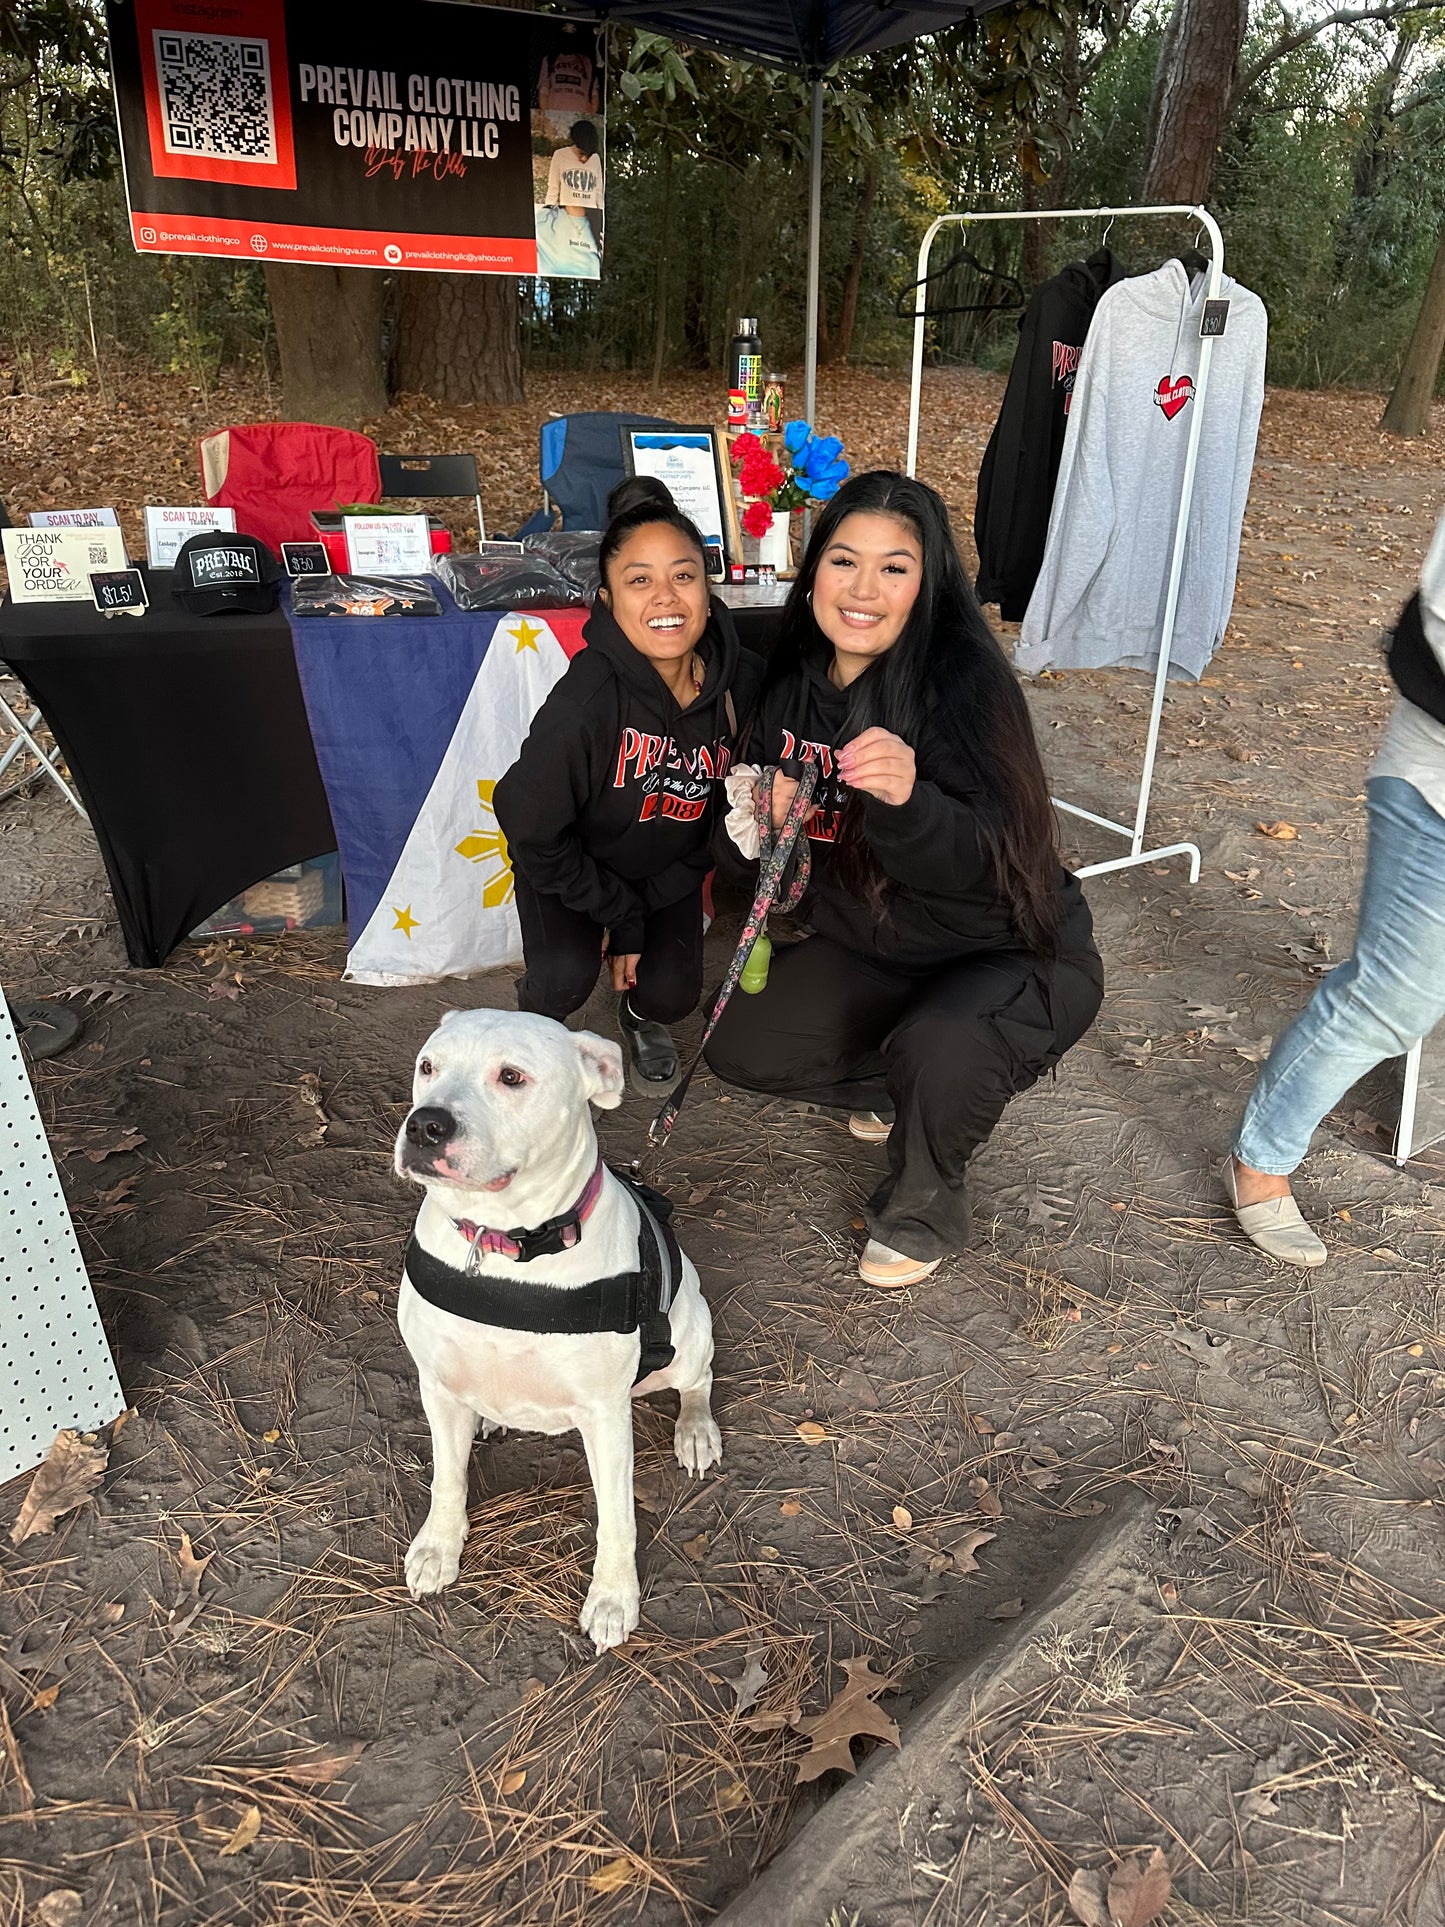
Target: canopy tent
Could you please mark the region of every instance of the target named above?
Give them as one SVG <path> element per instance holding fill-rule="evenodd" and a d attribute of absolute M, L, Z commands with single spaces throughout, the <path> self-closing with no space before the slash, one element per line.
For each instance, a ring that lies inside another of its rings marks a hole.
<path fill-rule="evenodd" d="M 556 0 L 560 11 L 573 11 L 716 47 L 740 57 L 786 68 L 812 80 L 812 107 L 804 413 L 809 422 L 815 422 L 820 260 L 824 72 L 838 60 L 899 45 L 955 24 L 1004 0 L 784 0 L 677 0 L 661 5 L 642 0 Z"/>

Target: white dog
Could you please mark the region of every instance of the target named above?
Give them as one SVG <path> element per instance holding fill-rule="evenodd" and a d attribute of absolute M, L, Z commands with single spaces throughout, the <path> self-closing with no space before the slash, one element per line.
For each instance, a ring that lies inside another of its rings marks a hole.
<path fill-rule="evenodd" d="M 639 1621 L 630 1397 L 673 1388 L 681 1394 L 674 1451 L 687 1472 L 700 1476 L 721 1458 L 721 1438 L 710 1409 L 713 1347 L 710 1317 L 693 1264 L 677 1253 L 669 1233 L 650 1237 L 631 1189 L 601 1164 L 589 1106 L 616 1107 L 625 1085 L 619 1045 L 535 1015 L 479 1010 L 448 1013 L 417 1057 L 411 1111 L 397 1136 L 394 1168 L 426 1189 L 400 1290 L 398 1325 L 417 1366 L 434 1451 L 430 1510 L 405 1559 L 406 1580 L 414 1598 L 439 1591 L 455 1579 L 467 1534 L 467 1463 L 477 1424 L 547 1433 L 581 1432 L 597 1503 L 597 1548 L 592 1581 L 579 1620 L 600 1651 L 625 1641 Z M 617 1306 L 661 1247 L 661 1271 L 673 1271 L 649 1328 L 622 1330 L 597 1308 Z M 672 1361 L 637 1378 L 646 1342 Z M 543 1253 L 518 1252 L 519 1227 Z"/>

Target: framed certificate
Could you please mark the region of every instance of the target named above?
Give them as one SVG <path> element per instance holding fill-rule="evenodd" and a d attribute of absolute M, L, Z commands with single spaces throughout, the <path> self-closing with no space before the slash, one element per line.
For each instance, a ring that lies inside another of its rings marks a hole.
<path fill-rule="evenodd" d="M 624 427 L 621 431 L 623 463 L 628 474 L 653 476 L 667 487 L 679 509 L 694 521 L 708 546 L 709 574 L 721 580 L 728 562 L 741 559 L 740 544 L 729 514 L 731 495 L 717 430 L 708 425 L 665 428 Z"/>

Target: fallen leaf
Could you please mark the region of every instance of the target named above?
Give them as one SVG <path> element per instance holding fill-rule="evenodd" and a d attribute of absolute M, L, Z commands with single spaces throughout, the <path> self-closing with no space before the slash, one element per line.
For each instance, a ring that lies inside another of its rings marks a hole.
<path fill-rule="evenodd" d="M 735 1712 L 738 1717 L 751 1712 L 768 1682 L 769 1676 L 761 1661 L 761 1648 L 751 1648 L 746 1654 L 744 1664 L 738 1675 L 725 1681 L 733 1690 L 736 1700 Z"/>
<path fill-rule="evenodd" d="M 61 1137 L 55 1146 L 62 1157 L 81 1156 L 93 1163 L 99 1163 L 110 1157 L 135 1150 L 148 1141 L 143 1134 L 131 1127 L 123 1127 L 117 1130 L 94 1129 L 72 1132 Z"/>
<path fill-rule="evenodd" d="M 625 1856 L 606 1862 L 587 1878 L 587 1887 L 600 1894 L 616 1893 L 631 1884 L 636 1877 L 637 1870 L 634 1862 Z"/>
<path fill-rule="evenodd" d="M 892 1522 L 899 1530 L 906 1531 L 911 1530 L 913 1523 L 913 1515 L 908 1509 L 901 1505 L 895 1505 L 892 1511 Z"/>
<path fill-rule="evenodd" d="M 1172 1891 L 1172 1879 L 1163 1853 L 1156 1847 L 1148 1856 L 1128 1860 L 1115 1870 L 1108 1882 L 1108 1906 L 1110 1916 L 1116 1927 L 1145 1927 L 1160 1916 L 1168 1904 Z"/>
<path fill-rule="evenodd" d="M 1234 1046 L 1234 1053 L 1246 1062 L 1259 1063 L 1267 1060 L 1273 1046 L 1273 1036 L 1266 1036 L 1258 1041 Z"/>
<path fill-rule="evenodd" d="M 1279 1801 L 1277 1795 L 1267 1788 L 1258 1788 L 1249 1790 L 1241 1799 L 1238 1810 L 1242 1819 L 1249 1821 L 1273 1817 L 1279 1812 Z"/>
<path fill-rule="evenodd" d="M 797 1730 L 810 1741 L 809 1752 L 798 1762 L 797 1784 L 808 1783 L 834 1767 L 850 1775 L 857 1773 L 850 1742 L 855 1738 L 871 1736 L 897 1747 L 900 1733 L 895 1722 L 875 1704 L 876 1697 L 892 1685 L 890 1677 L 873 1674 L 868 1657 L 857 1657 L 841 1662 L 848 1681 L 819 1715 L 797 1721 Z"/>
<path fill-rule="evenodd" d="M 969 1533 L 952 1548 L 953 1561 L 958 1571 L 968 1574 L 980 1571 L 975 1555 L 984 1545 L 997 1537 L 995 1532 L 983 1528 Z"/>
<path fill-rule="evenodd" d="M 1176 1326 L 1171 1332 L 1171 1337 L 1177 1348 L 1191 1355 L 1203 1365 L 1212 1366 L 1223 1363 L 1232 1350 L 1232 1340 L 1225 1336 Z"/>
<path fill-rule="evenodd" d="M 1015 1597 L 999 1603 L 987 1611 L 986 1618 L 995 1621 L 1007 1621 L 1021 1616 L 1025 1609 L 1024 1599 Z"/>
<path fill-rule="evenodd" d="M 1126 1043 L 1120 1046 L 1117 1055 L 1123 1061 L 1137 1068 L 1144 1068 L 1152 1059 L 1153 1039 L 1146 1039 L 1141 1043 Z"/>
<path fill-rule="evenodd" d="M 235 1857 L 255 1842 L 261 1830 L 261 1812 L 258 1806 L 253 1805 L 248 1807 L 226 1845 L 220 1849 L 220 1857 Z"/>
<path fill-rule="evenodd" d="M 1257 822 L 1255 827 L 1258 832 L 1274 840 L 1297 840 L 1299 835 L 1298 829 L 1290 823 L 1283 821 L 1278 821 L 1271 823 Z"/>
<path fill-rule="evenodd" d="M 215 1553 L 209 1554 L 202 1558 L 196 1557 L 188 1534 L 182 1529 L 178 1562 L 180 1577 L 175 1598 L 166 1625 L 174 1638 L 188 1628 L 201 1610 L 200 1581 Z"/>
<path fill-rule="evenodd" d="M 118 1003 L 132 994 L 132 987 L 120 985 L 113 982 L 98 982 L 88 984 L 72 985 L 54 994 L 60 999 L 83 998 L 88 1006 L 104 1008 Z"/>
<path fill-rule="evenodd" d="M 31 1712 L 48 1710 L 55 1702 L 61 1689 L 58 1682 L 35 1692 L 31 1705 Z"/>
<path fill-rule="evenodd" d="M 734 1811 L 748 1803 L 748 1790 L 744 1783 L 735 1779 L 720 1789 L 716 1798 L 717 1811 L 724 1813 Z"/>
<path fill-rule="evenodd" d="M 289 1759 L 274 1769 L 279 1776 L 303 1784 L 325 1785 L 335 1781 L 359 1760 L 367 1744 L 359 1739 L 344 1743 L 319 1745 Z"/>
<path fill-rule="evenodd" d="M 90 1215 L 98 1219 L 115 1215 L 124 1210 L 134 1208 L 126 1202 L 139 1181 L 141 1173 L 133 1173 L 123 1178 L 114 1186 L 100 1194 Z"/>
<path fill-rule="evenodd" d="M 800 1501 L 793 1499 L 788 1499 L 781 1502 L 779 1510 L 782 1516 L 795 1517 L 800 1515 L 802 1508 Z"/>
<path fill-rule="evenodd" d="M 271 1428 L 262 1435 L 264 1443 L 272 1444 L 278 1441 L 281 1436 L 280 1428 Z"/>
<path fill-rule="evenodd" d="M 1237 1018 L 1237 1010 L 1223 1006 L 1190 1002 L 1186 1006 L 1188 1014 L 1197 1024 L 1210 1025 L 1225 1023 Z"/>
<path fill-rule="evenodd" d="M 1407 1347 L 1407 1355 L 1416 1358 L 1418 1358 L 1424 1355 L 1424 1344 L 1417 1343 Z"/>
<path fill-rule="evenodd" d="M 1002 1501 L 986 1480 L 980 1476 L 971 1479 L 971 1489 L 975 1497 L 975 1510 L 985 1517 L 993 1519 L 1001 1518 L 1003 1514 Z"/>
<path fill-rule="evenodd" d="M 83 1915 L 83 1898 L 77 1890 L 60 1888 L 53 1890 L 41 1899 L 34 1910 L 34 1919 L 38 1927 L 77 1927 Z"/>
<path fill-rule="evenodd" d="M 1102 1875 L 1094 1870 L 1076 1869 L 1070 1881 L 1067 1896 L 1069 1906 L 1083 1927 L 1112 1927 Z"/>
<path fill-rule="evenodd" d="M 682 1543 L 681 1548 L 683 1554 L 696 1563 L 701 1561 L 705 1555 L 708 1547 L 710 1536 L 708 1532 L 704 1531 L 692 1539 Z"/>
<path fill-rule="evenodd" d="M 12 1544 L 19 1545 L 33 1535 L 52 1532 L 57 1520 L 90 1499 L 108 1464 L 108 1447 L 101 1445 L 93 1435 L 82 1435 L 70 1427 L 59 1431 L 46 1457 L 34 1475 L 10 1534 Z"/>
<path fill-rule="evenodd" d="M 523 1769 L 515 1769 L 505 1774 L 499 1783 L 499 1793 L 504 1796 L 509 1796 L 521 1790 L 527 1779 L 527 1772 Z"/>
<path fill-rule="evenodd" d="M 972 1420 L 975 1431 L 982 1436 L 993 1436 L 995 1432 L 995 1427 L 987 1417 L 975 1415 Z"/>
<path fill-rule="evenodd" d="M 825 1427 L 817 1422 L 809 1420 L 799 1423 L 796 1428 L 797 1436 L 809 1445 L 815 1445 L 826 1441 L 829 1435 Z"/>

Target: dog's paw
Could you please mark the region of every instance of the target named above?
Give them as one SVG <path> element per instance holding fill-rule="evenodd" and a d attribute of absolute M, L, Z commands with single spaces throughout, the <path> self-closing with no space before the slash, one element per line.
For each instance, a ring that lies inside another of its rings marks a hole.
<path fill-rule="evenodd" d="M 701 1477 L 707 1470 L 720 1462 L 722 1455 L 722 1442 L 719 1428 L 705 1407 L 700 1413 L 685 1413 L 679 1417 L 674 1430 L 674 1446 L 677 1462 L 691 1476 Z"/>
<path fill-rule="evenodd" d="M 495 1436 L 505 1436 L 507 1427 L 483 1418 L 480 1422 L 479 1430 L 481 1438 L 485 1441 Z"/>
<path fill-rule="evenodd" d="M 591 1637 L 599 1654 L 624 1643 L 640 1622 L 640 1592 L 636 1578 L 622 1586 L 609 1585 L 594 1579 L 579 1617 L 581 1630 Z"/>
<path fill-rule="evenodd" d="M 425 1525 L 408 1549 L 405 1560 L 405 1575 L 409 1591 L 414 1600 L 439 1592 L 452 1583 L 458 1575 L 460 1557 L 466 1533 L 446 1535 L 431 1531 Z"/>

